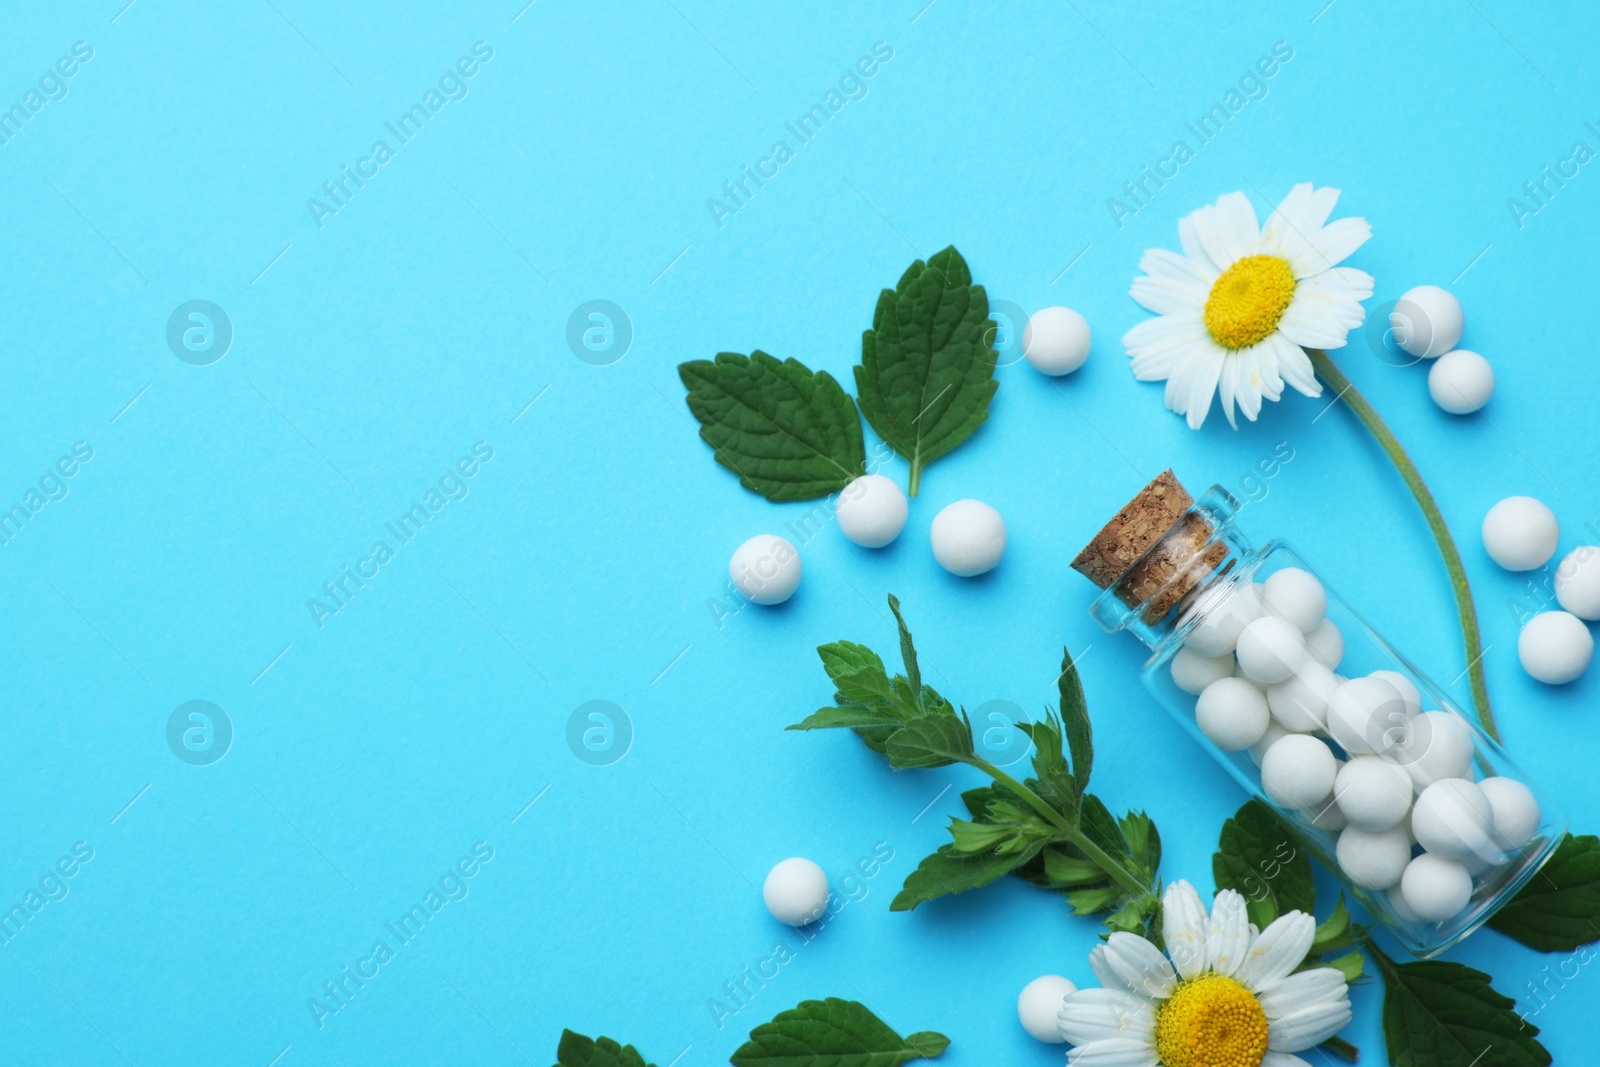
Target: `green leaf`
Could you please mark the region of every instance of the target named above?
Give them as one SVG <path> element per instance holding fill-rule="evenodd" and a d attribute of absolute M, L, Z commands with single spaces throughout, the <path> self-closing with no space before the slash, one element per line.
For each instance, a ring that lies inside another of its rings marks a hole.
<path fill-rule="evenodd" d="M 1108 876 L 1097 864 L 1075 856 L 1068 855 L 1054 848 L 1046 848 L 1041 855 L 1046 876 L 1056 885 L 1064 887 L 1081 886 L 1105 882 Z"/>
<path fill-rule="evenodd" d="M 849 702 L 868 703 L 879 701 L 895 701 L 897 697 L 881 660 L 875 652 L 861 645 L 846 641 L 841 641 L 818 647 L 818 653 L 829 676 L 834 682 L 840 698 Z"/>
<path fill-rule="evenodd" d="M 557 1053 L 558 1067 L 651 1067 L 632 1045 L 623 1046 L 606 1036 L 592 1039 L 566 1029 L 559 1040 Z"/>
<path fill-rule="evenodd" d="M 1114 857 L 1126 857 L 1130 855 L 1129 845 L 1118 822 L 1099 798 L 1087 793 L 1083 798 L 1080 810 L 1080 827 L 1096 845 Z"/>
<path fill-rule="evenodd" d="M 1315 895 L 1310 862 L 1285 825 L 1267 804 L 1258 799 L 1250 800 L 1225 822 L 1212 863 L 1217 889 L 1234 888 L 1246 898 L 1250 921 L 1263 929 L 1281 914 L 1295 909 L 1314 916 Z"/>
<path fill-rule="evenodd" d="M 1467 1067 L 1491 1062 L 1502 1067 L 1547 1067 L 1553 1058 L 1536 1039 L 1539 1029 L 1514 1011 L 1514 1001 L 1492 989 L 1488 975 L 1457 963 L 1437 960 L 1397 964 L 1374 946 L 1372 954 L 1385 980 L 1383 1025 L 1390 1064 L 1394 1067 Z M 1485 1053 L 1492 1050 L 1493 1058 L 1485 1059 Z"/>
<path fill-rule="evenodd" d="M 888 597 L 888 604 L 897 624 L 901 654 L 909 686 L 915 700 L 920 708 L 924 688 L 922 684 L 920 670 L 912 637 L 902 615 L 898 598 L 891 593 Z"/>
<path fill-rule="evenodd" d="M 1340 971 L 1343 975 L 1347 984 L 1353 984 L 1360 980 L 1364 975 L 1365 956 L 1359 951 L 1354 951 L 1320 964 Z"/>
<path fill-rule="evenodd" d="M 788 730 L 805 730 L 846 727 L 853 728 L 884 726 L 898 727 L 905 721 L 891 706 L 884 704 L 849 704 L 841 706 L 828 706 L 820 708 L 801 722 L 787 727 Z"/>
<path fill-rule="evenodd" d="M 1071 767 L 1079 791 L 1086 789 L 1090 778 L 1093 760 L 1092 731 L 1084 695 L 1075 662 L 1069 651 L 1064 647 L 1062 669 L 1058 679 L 1060 710 L 1071 758 Z"/>
<path fill-rule="evenodd" d="M 973 822 L 959 819 L 952 819 L 950 830 L 954 848 L 959 852 L 969 854 L 989 851 L 1015 835 L 1013 829 L 1007 826 Z"/>
<path fill-rule="evenodd" d="M 901 890 L 891 903 L 891 911 L 910 911 L 923 902 L 980 887 L 1001 878 L 1032 858 L 1039 850 L 1038 846 L 1017 854 L 1003 855 L 994 853 L 964 854 L 951 845 L 946 845 L 922 860 L 917 869 L 908 875 Z"/>
<path fill-rule="evenodd" d="M 936 715 L 914 720 L 888 737 L 886 751 L 893 769 L 930 769 L 965 761 L 974 755 L 970 724 L 964 716 Z"/>
<path fill-rule="evenodd" d="M 826 1001 L 808 1000 L 753 1029 L 747 1042 L 730 1057 L 734 1067 L 891 1067 L 910 1060 L 936 1057 L 950 1045 L 947 1037 L 927 1030 L 902 1038 L 861 1003 L 829 997 Z"/>
<path fill-rule="evenodd" d="M 689 361 L 678 366 L 680 378 L 688 391 L 687 405 L 701 425 L 700 436 L 713 447 L 717 461 L 738 475 L 743 486 L 776 502 L 810 499 L 838 491 L 865 472 L 865 451 L 859 417 L 851 399 L 828 373 L 811 371 L 793 358 L 782 362 L 758 349 L 749 356 L 721 352 L 714 361 Z"/>
<path fill-rule="evenodd" d="M 1111 885 L 1075 890 L 1067 894 L 1067 899 L 1075 914 L 1082 916 L 1103 912 L 1122 899 L 1122 892 L 1118 887 Z"/>
<path fill-rule="evenodd" d="M 873 328 L 863 334 L 862 363 L 854 369 L 861 410 L 879 436 L 910 463 L 909 495 L 916 497 L 923 467 L 960 444 L 986 419 L 988 405 L 998 386 L 993 377 L 997 356 L 989 342 L 997 325 L 988 319 L 988 301 L 982 286 L 973 286 L 967 264 L 952 246 L 923 261 L 916 260 L 901 278 L 895 290 L 882 290 L 874 313 Z"/>
<path fill-rule="evenodd" d="M 1489 919 L 1488 926 L 1540 952 L 1567 951 L 1600 939 L 1600 838 L 1590 835 L 1575 837 L 1567 834 L 1543 868 L 1508 903 Z"/>
<path fill-rule="evenodd" d="M 1150 817 L 1142 812 L 1130 812 L 1117 821 L 1128 844 L 1129 853 L 1134 860 L 1152 880 L 1159 868 L 1161 855 L 1161 845 L 1159 833 Z"/>
<path fill-rule="evenodd" d="M 1041 795 L 1055 807 L 1064 811 L 1071 821 L 1081 791 L 1064 757 L 1061 732 L 1047 711 L 1047 719 L 1035 722 L 1019 722 L 1015 725 L 1033 740 L 1034 752 L 1031 762 Z"/>
<path fill-rule="evenodd" d="M 1159 899 L 1153 894 L 1148 894 L 1140 898 L 1128 900 L 1118 909 L 1103 920 L 1104 925 L 1112 931 L 1121 931 L 1149 937 L 1154 933 L 1148 929 L 1150 921 L 1159 907 Z"/>

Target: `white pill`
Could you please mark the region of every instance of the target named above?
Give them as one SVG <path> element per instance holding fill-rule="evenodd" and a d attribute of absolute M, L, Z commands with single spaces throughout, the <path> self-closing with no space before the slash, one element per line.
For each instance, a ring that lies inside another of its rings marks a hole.
<path fill-rule="evenodd" d="M 1386 898 L 1389 906 L 1402 921 L 1409 923 L 1414 923 L 1422 921 L 1405 901 L 1401 886 L 1397 885 L 1386 891 Z"/>
<path fill-rule="evenodd" d="M 902 531 L 908 517 L 908 503 L 905 493 L 895 481 L 883 475 L 869 474 L 854 479 L 838 496 L 836 514 L 842 533 L 855 544 L 869 548 L 883 547 L 895 540 Z"/>
<path fill-rule="evenodd" d="M 1412 288 L 1404 293 L 1390 312 L 1389 321 L 1394 340 L 1406 353 L 1423 358 L 1437 358 L 1454 348 L 1463 333 L 1464 321 L 1461 305 L 1452 294 L 1438 286 L 1425 285 Z"/>
<path fill-rule="evenodd" d="M 1512 496 L 1499 501 L 1487 513 L 1482 526 L 1482 537 L 1486 551 L 1497 564 L 1511 571 L 1525 571 L 1541 567 L 1553 556 L 1559 539 L 1559 523 L 1550 508 L 1535 498 L 1524 496 Z"/>
<path fill-rule="evenodd" d="M 933 521 L 931 529 L 931 544 L 936 559 L 943 568 L 953 574 L 964 577 L 976 576 L 991 571 L 1000 561 L 1008 544 L 1006 526 L 998 511 L 989 505 L 973 499 L 955 501 L 940 511 Z"/>
<path fill-rule="evenodd" d="M 1306 635 L 1306 643 L 1310 654 L 1331 669 L 1337 669 L 1344 655 L 1344 643 L 1341 632 L 1332 620 L 1325 620 Z"/>
<path fill-rule="evenodd" d="M 1403 729 L 1408 719 L 1403 698 L 1395 686 L 1385 679 L 1368 676 L 1349 680 L 1340 685 L 1329 699 L 1327 714 L 1327 731 L 1351 755 L 1369 755 L 1387 752 L 1401 738 Z"/>
<path fill-rule="evenodd" d="M 1340 832 L 1335 852 L 1339 866 L 1352 883 L 1363 888 L 1374 890 L 1388 889 L 1399 882 L 1411 858 L 1411 839 L 1402 825 L 1379 831 L 1365 831 L 1350 825 Z"/>
<path fill-rule="evenodd" d="M 1537 830 L 1540 820 L 1540 807 L 1532 792 L 1524 783 L 1510 778 L 1496 776 L 1483 779 L 1477 784 L 1491 805 L 1492 813 L 1492 835 L 1495 845 L 1506 851 L 1515 851 L 1527 843 Z"/>
<path fill-rule="evenodd" d="M 1280 738 L 1289 733 L 1276 721 L 1269 721 L 1265 731 L 1262 736 L 1249 750 L 1250 758 L 1257 767 L 1261 766 L 1266 751 Z"/>
<path fill-rule="evenodd" d="M 1335 780 L 1334 793 L 1338 806 L 1350 825 L 1365 830 L 1383 830 L 1399 824 L 1409 812 L 1413 797 L 1412 782 L 1404 769 L 1378 756 L 1355 756 L 1341 768 Z"/>
<path fill-rule="evenodd" d="M 1031 316 L 1023 332 L 1024 356 L 1030 365 L 1047 375 L 1060 376 L 1077 370 L 1089 355 L 1091 340 L 1090 328 L 1083 316 L 1070 308 L 1055 306 L 1042 309 Z"/>
<path fill-rule="evenodd" d="M 1074 983 L 1062 976 L 1046 975 L 1035 979 L 1027 984 L 1020 993 L 1017 1004 L 1018 1015 L 1023 1027 L 1030 1036 L 1044 1043 L 1059 1044 L 1066 1040 L 1059 1030 L 1058 1014 L 1062 1011 L 1064 998 L 1077 989 Z"/>
<path fill-rule="evenodd" d="M 1315 826 L 1320 829 L 1332 832 L 1339 832 L 1347 826 L 1348 822 L 1335 801 L 1330 797 L 1321 806 L 1303 811 L 1304 816 Z"/>
<path fill-rule="evenodd" d="M 1268 685 L 1284 681 L 1292 676 L 1306 660 L 1308 654 L 1302 633 L 1292 622 L 1274 615 L 1265 615 L 1247 624 L 1241 632 L 1237 644 L 1238 663 L 1245 674 L 1253 680 Z"/>
<path fill-rule="evenodd" d="M 1420 792 L 1412 809 L 1411 829 L 1418 843 L 1429 852 L 1448 858 L 1460 858 L 1471 854 L 1491 851 L 1492 808 L 1487 797 L 1476 783 L 1464 778 L 1449 778 L 1433 783 Z"/>
<path fill-rule="evenodd" d="M 1549 684 L 1565 684 L 1579 677 L 1587 668 L 1593 656 L 1594 640 L 1586 625 L 1575 615 L 1565 611 L 1549 611 L 1537 614 L 1526 623 L 1518 638 L 1518 654 L 1525 671 L 1536 680 Z"/>
<path fill-rule="evenodd" d="M 790 542 L 776 535 L 762 534 L 748 539 L 734 552 L 729 565 L 730 577 L 739 593 L 749 601 L 761 605 L 775 605 L 788 600 L 794 593 L 801 579 L 802 567 L 798 552 Z"/>
<path fill-rule="evenodd" d="M 762 892 L 767 909 L 778 920 L 792 926 L 802 926 L 814 921 L 824 913 L 830 895 L 827 876 L 819 866 L 809 859 L 794 857 L 780 862 L 773 867 L 765 880 Z"/>
<path fill-rule="evenodd" d="M 1331 793 L 1337 770 L 1337 762 L 1329 746 L 1319 738 L 1306 734 L 1290 734 L 1276 741 L 1266 752 L 1260 765 L 1263 790 L 1274 803 L 1286 808 L 1303 809 L 1318 807 Z"/>
<path fill-rule="evenodd" d="M 1327 607 L 1326 592 L 1318 579 L 1308 572 L 1298 568 L 1289 567 L 1277 571 L 1263 583 L 1262 598 L 1267 609 L 1292 623 L 1304 633 L 1310 633 L 1325 619 Z"/>
<path fill-rule="evenodd" d="M 1307 733 L 1325 728 L 1328 702 L 1343 680 L 1319 662 L 1308 659 L 1291 678 L 1267 688 L 1267 700 L 1273 719 L 1289 732 Z"/>
<path fill-rule="evenodd" d="M 1390 754 L 1394 762 L 1406 770 L 1418 791 L 1444 779 L 1469 777 L 1475 747 L 1471 731 L 1460 717 L 1450 712 L 1433 710 L 1411 718 L 1405 725 Z"/>
<path fill-rule="evenodd" d="M 1562 608 L 1580 618 L 1591 621 L 1600 620 L 1600 548 L 1583 544 L 1564 557 L 1557 570 L 1554 582 L 1556 597 Z"/>
<path fill-rule="evenodd" d="M 1457 349 L 1447 353 L 1436 361 L 1429 372 L 1428 385 L 1431 397 L 1442 410 L 1452 414 L 1467 414 L 1478 411 L 1490 401 L 1495 387 L 1495 374 L 1487 359 L 1475 352 L 1463 349 Z"/>
<path fill-rule="evenodd" d="M 1220 584 L 1206 591 L 1184 614 L 1180 626 L 1195 618 L 1199 619 L 1185 637 L 1185 646 L 1204 656 L 1220 656 L 1233 652 L 1244 627 L 1264 613 L 1252 584 L 1239 582 L 1231 584 Z"/>
<path fill-rule="evenodd" d="M 1261 690 L 1242 679 L 1226 677 L 1212 683 L 1201 693 L 1196 706 L 1196 720 L 1202 732 L 1214 743 L 1226 751 L 1239 751 L 1249 748 L 1262 738 L 1269 722 L 1269 711 L 1266 698 Z"/>
<path fill-rule="evenodd" d="M 1236 664 L 1231 654 L 1214 657 L 1202 656 L 1185 646 L 1176 653 L 1171 664 L 1171 673 L 1175 683 L 1187 693 L 1198 695 L 1210 684 L 1218 679 L 1231 676 Z"/>
<path fill-rule="evenodd" d="M 1465 868 L 1475 881 L 1482 875 L 1496 867 L 1501 865 L 1509 858 L 1506 853 L 1495 849 L 1482 854 L 1476 853 L 1458 860 Z"/>
<path fill-rule="evenodd" d="M 1401 885 L 1402 896 L 1413 913 L 1423 922 L 1443 922 L 1459 914 L 1470 901 L 1472 890 L 1472 877 L 1463 864 L 1455 860 L 1425 853 L 1411 860 L 1403 873 Z"/>
<path fill-rule="evenodd" d="M 1369 673 L 1368 677 L 1378 677 L 1389 681 L 1402 696 L 1408 716 L 1415 716 L 1422 711 L 1422 700 L 1420 692 L 1414 683 L 1400 672 L 1392 670 L 1377 670 Z"/>

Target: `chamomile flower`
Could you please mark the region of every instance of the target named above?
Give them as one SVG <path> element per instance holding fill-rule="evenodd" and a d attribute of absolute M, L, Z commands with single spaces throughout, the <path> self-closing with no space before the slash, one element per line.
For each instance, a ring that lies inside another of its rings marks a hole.
<path fill-rule="evenodd" d="M 1183 880 L 1170 885 L 1163 898 L 1163 935 L 1170 959 L 1145 938 L 1119 931 L 1091 952 L 1088 963 L 1103 987 L 1082 989 L 1066 995 L 1058 1017 L 1061 1035 L 1073 1045 L 1067 1062 L 1073 1067 L 1307 1067 L 1306 1061 L 1295 1055 L 1332 1037 L 1350 1021 L 1352 1013 L 1344 973 L 1328 966 L 1297 971 L 1314 941 L 1315 919 L 1301 912 L 1290 911 L 1259 932 L 1247 919 L 1245 899 L 1233 889 L 1219 892 L 1209 915 L 1197 891 Z"/>
<path fill-rule="evenodd" d="M 1229 424 L 1236 427 L 1234 405 L 1250 420 L 1256 420 L 1264 400 L 1279 400 L 1285 382 L 1309 397 L 1321 395 L 1321 387 L 1303 347 L 1326 349 L 1345 346 L 1348 332 L 1364 323 L 1361 301 L 1373 295 L 1373 277 L 1362 271 L 1338 265 L 1371 237 L 1367 220 L 1351 217 L 1327 223 L 1340 191 L 1304 183 L 1295 186 L 1262 227 L 1247 196 L 1234 191 L 1183 218 L 1178 225 L 1182 256 L 1164 249 L 1147 249 L 1129 295 L 1158 316 L 1137 325 L 1122 338 L 1138 380 L 1166 381 L 1165 400 L 1168 409 L 1186 416 L 1189 427 L 1200 429 L 1217 392 Z"/>

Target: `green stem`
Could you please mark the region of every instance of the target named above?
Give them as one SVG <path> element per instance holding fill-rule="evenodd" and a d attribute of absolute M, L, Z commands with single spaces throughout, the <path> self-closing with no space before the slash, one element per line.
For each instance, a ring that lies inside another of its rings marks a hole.
<path fill-rule="evenodd" d="M 1089 860 L 1098 866 L 1135 899 L 1151 894 L 1153 889 L 1103 849 L 1076 826 L 1069 822 L 1043 799 L 1019 781 L 981 757 L 973 756 L 966 762 L 987 774 L 1036 810 Z"/>
<path fill-rule="evenodd" d="M 1358 1062 L 1360 1057 L 1359 1048 L 1351 1043 L 1339 1037 L 1335 1036 L 1328 1039 L 1322 1043 L 1322 1047 L 1351 1062 Z"/>
<path fill-rule="evenodd" d="M 1343 399 L 1388 456 L 1420 507 L 1437 544 L 1451 582 L 1460 618 L 1471 689 L 1479 720 L 1486 733 L 1498 743 L 1500 736 L 1491 709 L 1482 662 L 1483 655 L 1479 625 L 1465 569 L 1443 516 L 1416 467 L 1385 422 L 1326 353 L 1317 349 L 1306 349 L 1315 370 L 1337 393 L 1337 399 Z"/>
<path fill-rule="evenodd" d="M 922 465 L 919 458 L 913 456 L 910 462 L 908 496 L 914 498 L 918 495 Z"/>

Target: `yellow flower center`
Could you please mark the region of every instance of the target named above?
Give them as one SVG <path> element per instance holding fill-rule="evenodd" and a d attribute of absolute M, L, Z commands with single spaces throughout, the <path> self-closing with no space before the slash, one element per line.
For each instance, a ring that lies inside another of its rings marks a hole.
<path fill-rule="evenodd" d="M 1295 289 L 1295 279 L 1287 262 L 1279 257 L 1258 254 L 1241 258 L 1220 275 L 1212 287 L 1204 308 L 1203 321 L 1213 339 L 1226 349 L 1242 349 L 1258 343 L 1272 334 L 1292 299 Z"/>
<path fill-rule="evenodd" d="M 1210 973 L 1179 984 L 1173 995 L 1161 1005 L 1157 1015 L 1156 1036 L 1159 1061 L 1165 1067 L 1260 1067 L 1268 1048 L 1268 1024 L 1263 1009 L 1255 995 L 1233 979 Z"/>

